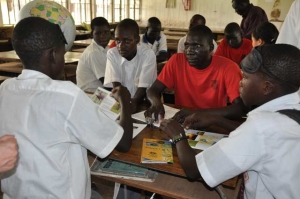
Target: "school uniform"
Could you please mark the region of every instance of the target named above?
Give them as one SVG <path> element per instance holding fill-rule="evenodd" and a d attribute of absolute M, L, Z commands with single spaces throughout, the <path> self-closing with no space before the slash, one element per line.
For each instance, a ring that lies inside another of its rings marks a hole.
<path fill-rule="evenodd" d="M 185 52 L 184 51 L 185 47 L 184 44 L 186 40 L 187 35 L 186 35 L 180 39 L 178 43 L 177 53 Z M 217 49 L 218 45 L 215 41 L 214 39 L 213 41 L 214 48 L 212 52 L 212 53 L 216 53 L 215 52 Z"/>
<path fill-rule="evenodd" d="M 12 134 L 16 137 L 19 148 L 19 159 L 15 170 L 8 172 L 1 182 L 2 189 L 5 199 L 26 198 L 32 198 L 47 199 L 52 198 L 75 199 L 90 199 L 91 195 L 91 190 L 90 171 L 87 156 L 87 148 L 98 156 L 103 158 L 110 154 L 120 140 L 123 134 L 123 129 L 114 121 L 110 119 L 100 110 L 98 106 L 91 101 L 84 92 L 71 82 L 53 80 L 45 74 L 37 71 L 24 69 L 19 77 L 10 79 L 1 84 L 0 89 L 0 111 L 2 116 L 0 122 L 0 136 L 7 134 Z"/>
<path fill-rule="evenodd" d="M 300 110 L 299 97 L 296 92 L 270 101 L 249 112 L 247 120 L 239 127 L 234 131 L 230 133 L 229 137 L 221 140 L 217 143 L 203 152 L 196 155 L 197 165 L 202 177 L 209 186 L 214 187 L 223 182 L 239 174 L 244 172 L 245 188 L 244 196 L 248 199 L 298 198 L 300 194 L 299 186 L 300 172 L 300 160 L 299 156 L 300 146 L 300 127 L 297 122 L 284 115 L 277 112 L 278 110 L 287 109 L 293 109 Z"/>
<path fill-rule="evenodd" d="M 107 57 L 107 63 L 106 67 L 105 76 L 104 86 L 112 87 L 112 82 L 119 82 L 128 89 L 132 98 L 136 92 L 138 87 L 148 88 L 152 85 L 155 80 L 157 75 L 156 58 L 155 54 L 152 50 L 140 45 L 137 46 L 137 51 L 136 55 L 133 59 L 129 61 L 125 58 L 120 55 L 117 48 L 113 48 L 108 50 Z"/>
<path fill-rule="evenodd" d="M 77 66 L 76 75 L 77 84 L 82 90 L 90 92 L 95 92 L 95 90 L 99 87 L 104 87 L 99 79 L 103 77 L 104 77 L 105 73 L 106 64 L 108 47 L 104 48 L 96 43 L 93 39 L 91 44 L 86 48 L 82 54 Z"/>
<path fill-rule="evenodd" d="M 160 35 L 157 40 L 155 40 L 153 44 L 149 43 L 146 36 L 146 33 L 140 35 L 140 42 L 139 44 L 149 48 L 153 50 L 155 54 L 155 55 L 159 55 L 160 52 L 167 52 L 167 40 L 165 34 L 161 32 Z"/>

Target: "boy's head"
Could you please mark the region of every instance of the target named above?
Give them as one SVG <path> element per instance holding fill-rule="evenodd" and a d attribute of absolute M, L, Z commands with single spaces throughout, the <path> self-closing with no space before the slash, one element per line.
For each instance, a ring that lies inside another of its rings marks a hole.
<path fill-rule="evenodd" d="M 156 17 L 152 17 L 148 19 L 148 22 L 146 30 L 146 34 L 148 41 L 153 42 L 156 40 L 158 40 L 160 37 L 161 28 L 161 24 L 160 20 Z"/>
<path fill-rule="evenodd" d="M 273 24 L 269 22 L 263 22 L 255 28 L 252 34 L 252 46 L 254 47 L 266 44 L 275 44 L 276 41 L 279 34 L 279 32 L 274 24 Z"/>
<path fill-rule="evenodd" d="M 232 6 L 236 13 L 240 15 L 246 14 L 245 13 L 246 11 L 249 4 L 250 4 L 249 0 L 232 0 Z"/>
<path fill-rule="evenodd" d="M 13 32 L 12 43 L 13 47 L 20 58 L 23 64 L 25 69 L 30 69 L 39 71 L 47 75 L 53 79 L 59 79 L 63 70 L 64 64 L 65 44 L 67 44 L 66 40 L 61 30 L 59 25 L 50 22 L 44 19 L 37 17 L 29 17 L 19 21 L 15 27 Z"/>
<path fill-rule="evenodd" d="M 233 48 L 239 48 L 242 44 L 242 34 L 240 26 L 236 23 L 232 22 L 233 23 L 229 23 L 225 28 L 224 32 L 225 38 L 229 46 Z"/>
<path fill-rule="evenodd" d="M 213 44 L 213 35 L 211 30 L 206 26 L 202 25 L 198 25 L 190 29 L 187 35 L 187 36 L 186 40 L 184 44 L 185 48 L 184 53 L 190 65 L 195 67 L 196 68 L 201 69 L 205 68 L 205 64 L 210 60 L 211 56 L 211 52 L 212 52 L 214 47 Z"/>
<path fill-rule="evenodd" d="M 204 25 L 206 24 L 206 20 L 202 15 L 196 14 L 191 18 L 189 26 L 189 30 L 195 26 L 200 25 Z"/>
<path fill-rule="evenodd" d="M 281 96 L 295 92 L 300 88 L 300 69 L 299 65 L 300 61 L 300 50 L 292 45 L 284 44 L 273 44 L 271 45 L 266 45 L 255 47 L 249 55 L 245 57 L 243 61 L 240 63 L 243 73 L 243 78 L 240 83 L 240 95 L 246 105 L 261 105 L 265 103 Z"/>
<path fill-rule="evenodd" d="M 96 43 L 104 48 L 107 46 L 111 37 L 111 35 L 108 21 L 105 18 L 101 17 L 95 17 L 91 22 L 91 30 L 92 28 L 91 34 Z"/>
<path fill-rule="evenodd" d="M 137 44 L 140 42 L 139 29 L 138 25 L 134 20 L 130 19 L 124 19 L 117 25 L 115 33 L 115 39 L 117 46 L 118 52 L 119 50 L 120 55 L 128 60 L 130 60 L 135 57 L 137 49 Z"/>

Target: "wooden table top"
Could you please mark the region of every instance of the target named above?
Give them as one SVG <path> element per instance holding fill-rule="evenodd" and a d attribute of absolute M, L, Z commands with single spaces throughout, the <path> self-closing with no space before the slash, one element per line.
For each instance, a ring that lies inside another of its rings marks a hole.
<path fill-rule="evenodd" d="M 20 61 L 20 59 L 14 50 L 12 51 L 0 52 L 0 60 L 11 62 L 12 61 Z M 77 63 L 79 61 L 81 54 L 82 53 L 76 52 L 71 52 L 67 51 L 65 55 L 65 62 L 66 64 L 73 63 Z"/>
<path fill-rule="evenodd" d="M 73 46 L 78 46 L 87 47 L 88 46 L 92 43 L 92 39 L 86 39 L 84 40 L 77 40 L 73 42 Z M 114 40 L 110 40 L 108 44 L 108 47 L 113 41 L 114 43 Z"/>
<path fill-rule="evenodd" d="M 172 31 L 166 30 L 163 32 L 165 35 L 176 36 L 181 36 L 182 37 L 186 35 L 188 33 L 184 31 L 185 32 L 179 31 Z"/>
<path fill-rule="evenodd" d="M 147 138 L 169 140 L 169 139 L 166 134 L 157 128 L 152 128 L 146 127 L 142 132 L 133 139 L 132 145 L 129 151 L 130 152 L 125 153 L 119 152 L 116 150 L 113 151 L 109 157 L 109 158 L 129 163 L 155 170 L 165 173 L 173 175 L 182 177 L 186 177 L 185 173 L 180 164 L 175 146 L 173 146 L 173 152 L 174 164 L 144 164 L 140 163 L 141 159 L 141 152 L 143 140 L 145 138 Z M 237 181 L 237 177 L 223 183 L 223 185 L 225 185 L 231 187 L 236 187 Z M 196 150 L 197 153 L 201 152 L 200 150 Z M 221 132 L 219 131 L 213 131 L 216 132 Z M 219 129 L 214 129 L 217 130 Z"/>
<path fill-rule="evenodd" d="M 166 35 L 167 42 L 170 43 L 178 43 L 178 41 L 184 36 L 176 36 Z"/>

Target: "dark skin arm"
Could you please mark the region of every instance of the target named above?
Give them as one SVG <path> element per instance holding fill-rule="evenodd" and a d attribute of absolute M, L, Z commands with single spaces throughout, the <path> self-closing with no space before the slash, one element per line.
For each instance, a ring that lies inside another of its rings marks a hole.
<path fill-rule="evenodd" d="M 167 60 L 167 54 L 168 56 L 167 52 L 159 52 L 159 53 L 156 57 L 157 63 L 163 62 Z"/>
<path fill-rule="evenodd" d="M 130 98 L 130 94 L 126 87 L 120 86 L 119 87 L 115 87 L 112 91 L 111 95 L 120 103 L 121 107 L 120 122 L 119 121 L 120 126 L 122 126 L 124 130 L 124 133 L 120 141 L 116 147 L 116 151 L 117 150 L 121 152 L 126 152 L 130 149 L 132 142 L 133 129 L 133 125 L 131 115 Z"/>
<path fill-rule="evenodd" d="M 182 167 L 186 175 L 190 180 L 194 181 L 201 177 L 200 173 L 197 166 L 195 157 L 196 153 L 195 152 L 189 145 L 187 140 L 181 140 L 183 141 L 179 141 L 176 145 L 176 148 L 179 160 Z M 180 133 L 184 134 L 185 133 L 183 128 L 181 127 L 179 123 L 174 120 L 170 119 L 172 120 L 164 120 L 161 124 L 159 128 L 165 132 L 170 138 L 172 138 L 180 134 Z"/>
<path fill-rule="evenodd" d="M 161 93 L 167 88 L 164 84 L 157 80 L 153 83 L 153 85 L 148 89 L 147 94 L 147 96 L 151 104 L 151 107 L 146 111 L 145 112 L 145 117 L 149 117 L 152 118 L 152 114 L 154 113 L 155 122 L 156 120 L 157 122 L 159 114 L 163 119 L 165 112 L 163 105 L 161 101 Z"/>
<path fill-rule="evenodd" d="M 99 78 L 99 80 L 102 84 L 103 86 L 104 81 L 104 77 L 100 77 L 102 78 Z"/>

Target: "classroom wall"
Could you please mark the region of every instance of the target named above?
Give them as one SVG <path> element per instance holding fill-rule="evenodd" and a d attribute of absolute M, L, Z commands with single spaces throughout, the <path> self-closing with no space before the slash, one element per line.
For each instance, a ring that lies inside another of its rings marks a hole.
<path fill-rule="evenodd" d="M 227 24 L 231 22 L 241 23 L 242 17 L 236 14 L 231 5 L 231 0 L 192 0 L 191 11 L 185 11 L 181 0 L 176 0 L 176 8 L 165 8 L 166 0 L 142 0 L 141 21 L 141 25 L 146 25 L 147 19 L 153 16 L 155 16 L 159 18 L 164 26 L 168 27 L 172 27 L 187 28 L 190 18 L 195 14 L 201 14 L 206 18 L 207 22 L 207 26 L 214 30 L 223 30 Z M 270 13 L 272 10 L 275 0 L 250 0 L 250 2 L 265 9 L 270 19 Z M 281 14 L 280 19 L 284 19 L 289 8 L 291 4 L 294 0 L 281 0 L 282 13 Z M 280 27 L 281 23 L 277 24 L 277 26 Z"/>

